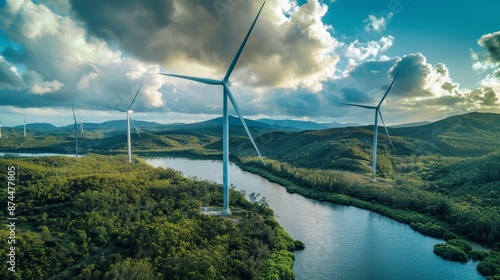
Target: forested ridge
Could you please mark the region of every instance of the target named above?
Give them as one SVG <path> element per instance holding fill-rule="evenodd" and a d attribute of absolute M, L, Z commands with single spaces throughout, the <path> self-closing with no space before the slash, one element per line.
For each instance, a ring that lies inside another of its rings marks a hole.
<path fill-rule="evenodd" d="M 5 260 L 0 262 L 0 279 L 254 279 L 293 279 L 293 254 L 296 244 L 274 219 L 265 200 L 248 202 L 242 193 L 231 189 L 231 204 L 234 214 L 229 218 L 208 216 L 200 213 L 201 206 L 222 204 L 221 186 L 210 182 L 189 179 L 170 169 L 154 168 L 136 158 L 132 164 L 128 164 L 125 156 L 110 156 L 88 155 L 82 158 L 50 157 L 0 159 L 0 176 L 2 182 L 7 182 L 7 166 L 16 166 L 18 183 L 15 194 L 16 212 L 16 262 L 15 273 L 7 270 L 8 264 Z M 0 256 L 7 259 L 9 229 L 3 225 L 0 229 Z M 0 205 L 7 205 L 7 188 L 1 188 L 0 193 Z M 0 219 L 8 220 L 3 210 Z"/>

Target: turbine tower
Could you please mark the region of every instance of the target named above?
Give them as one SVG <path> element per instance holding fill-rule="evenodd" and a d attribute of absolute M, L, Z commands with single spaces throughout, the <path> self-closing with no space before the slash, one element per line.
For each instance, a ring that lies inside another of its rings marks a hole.
<path fill-rule="evenodd" d="M 264 6 L 266 1 L 264 1 L 257 15 L 243 41 L 236 55 L 232 61 L 226 74 L 222 80 L 211 79 L 173 74 L 160 73 L 158 74 L 190 80 L 210 85 L 221 85 L 223 88 L 223 134 L 222 138 L 223 144 L 223 204 L 222 215 L 230 215 L 229 202 L 229 174 L 228 170 L 229 154 L 229 133 L 228 110 L 228 97 L 231 102 L 250 140 L 258 154 L 263 164 L 265 165 L 264 161 L 254 141 L 232 93 L 230 89 L 231 83 L 229 78 L 240 56 L 251 33 Z"/>
<path fill-rule="evenodd" d="M 392 147 L 392 141 L 389 134 L 386 126 L 381 112 L 380 107 L 390 90 L 394 83 L 397 77 L 398 73 L 397 72 L 392 82 L 383 97 L 380 101 L 377 106 L 371 106 L 363 105 L 348 103 L 340 103 L 349 106 L 354 106 L 369 109 L 374 109 L 375 111 L 374 130 L 374 134 L 372 152 L 372 181 L 376 181 L 376 165 L 377 149 L 378 127 L 378 117 L 379 115 L 389 138 L 389 140 Z"/>
<path fill-rule="evenodd" d="M 111 107 L 107 107 L 121 112 L 123 112 L 127 114 L 127 138 L 128 156 L 128 160 L 130 164 L 131 162 L 131 132 L 130 125 L 131 121 L 137 134 L 141 137 L 139 132 L 131 116 L 133 112 L 131 108 L 137 97 L 142 86 L 142 84 L 141 84 L 127 110 L 123 110 Z"/>
<path fill-rule="evenodd" d="M 78 139 L 77 135 L 78 131 L 77 123 L 78 123 L 75 115 L 74 108 L 72 105 L 73 116 L 74 118 L 74 126 L 73 126 L 75 137 L 75 157 L 78 157 Z"/>
<path fill-rule="evenodd" d="M 27 134 L 26 133 L 26 114 L 25 116 L 23 126 L 24 132 L 24 136 L 25 138 Z"/>
<path fill-rule="evenodd" d="M 84 125 L 84 120 L 82 118 L 80 114 L 78 114 L 80 119 L 79 123 L 80 121 L 80 125 L 81 133 L 85 132 L 84 131 L 84 128 L 83 123 Z"/>
<path fill-rule="evenodd" d="M 0 120 L 0 139 L 2 137 L 1 132 L 3 118 L 3 116 Z"/>

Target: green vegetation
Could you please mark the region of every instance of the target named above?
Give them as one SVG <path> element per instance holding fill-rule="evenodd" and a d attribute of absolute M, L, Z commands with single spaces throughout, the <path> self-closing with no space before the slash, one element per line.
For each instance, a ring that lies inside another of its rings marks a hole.
<path fill-rule="evenodd" d="M 434 247 L 434 252 L 438 255 L 446 259 L 456 261 L 462 262 L 466 262 L 468 261 L 468 257 L 466 253 L 460 248 L 449 244 L 436 244 Z"/>
<path fill-rule="evenodd" d="M 487 280 L 494 279 L 498 279 L 498 278 L 500 274 L 500 253 L 498 252 L 492 252 L 494 253 L 490 253 L 482 259 L 482 262 L 478 265 L 478 269 L 483 275 L 488 276 Z"/>
<path fill-rule="evenodd" d="M 232 190 L 231 199 L 234 215 L 229 218 L 204 215 L 199 211 L 201 205 L 220 205 L 222 201 L 221 187 L 213 183 L 188 179 L 169 169 L 151 167 L 141 160 L 134 159 L 133 164 L 127 164 L 125 156 L 109 156 L 89 155 L 83 158 L 49 157 L 14 159 L 0 159 L 0 170 L 7 170 L 7 166 L 15 166 L 19 173 L 19 182 L 15 195 L 17 223 L 15 274 L 7 270 L 8 264 L 4 261 L 0 263 L 0 279 L 162 279 L 174 277 L 184 279 L 293 279 L 293 252 L 297 244 L 278 224 L 264 201 L 250 202 L 245 199 L 243 194 Z M 4 226 L 0 228 L 0 255 L 5 256 L 9 247 L 7 243 L 9 232 L 8 227 Z M 7 189 L 3 187 L 0 192 L 2 205 L 6 205 Z M 7 182 L 5 171 L 1 180 Z M 3 211 L 0 218 L 7 221 Z"/>
<path fill-rule="evenodd" d="M 379 134 L 377 170 L 378 182 L 370 182 L 369 177 L 373 136 L 372 127 L 338 128 L 314 131 L 289 132 L 250 127 L 261 152 L 265 157 L 267 166 L 263 166 L 255 156 L 255 152 L 244 131 L 240 126 L 231 125 L 230 158 L 242 168 L 285 186 L 289 192 L 295 192 L 311 198 L 369 209 L 410 225 L 414 229 L 424 234 L 449 240 L 460 238 L 486 245 L 491 251 L 485 252 L 467 251 L 453 241 L 437 249 L 444 251 L 452 246 L 461 250 L 470 258 L 482 259 L 478 269 L 483 275 L 499 276 L 500 266 L 498 259 L 500 245 L 500 114 L 471 113 L 452 117 L 427 125 L 415 127 L 389 128 L 394 147 L 390 147 L 387 135 Z M 206 158 L 221 158 L 220 126 L 199 126 L 194 130 L 188 128 L 143 133 L 143 139 L 134 138 L 134 152 L 146 155 L 167 155 Z M 74 151 L 71 137 L 39 135 L 40 142 L 19 138 L 2 140 L 0 148 L 8 152 L 23 151 Z M 97 132 L 83 137 L 82 151 L 105 153 L 126 153 L 124 134 Z"/>
<path fill-rule="evenodd" d="M 473 258 L 476 256 L 480 256 L 482 252 L 473 252 L 472 247 L 468 241 L 458 238 L 453 238 L 455 239 L 450 239 L 445 242 L 447 243 L 439 244 L 434 245 L 434 252 L 444 258 L 450 260 L 461 262 L 468 262 L 469 258 Z M 479 260 L 485 257 L 478 257 Z"/>

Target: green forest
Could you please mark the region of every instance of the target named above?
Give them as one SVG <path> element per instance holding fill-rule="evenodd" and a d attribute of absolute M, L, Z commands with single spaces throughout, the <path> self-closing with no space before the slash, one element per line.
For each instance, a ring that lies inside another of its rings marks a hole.
<path fill-rule="evenodd" d="M 11 245 L 16 247 L 15 272 L 7 270 L 10 266 L 5 260 L 0 263 L 0 279 L 255 279 L 294 279 L 293 266 L 293 250 L 302 243 L 292 239 L 273 218 L 273 213 L 265 201 L 248 201 L 242 193 L 231 189 L 231 202 L 233 215 L 229 217 L 219 217 L 201 214 L 200 206 L 222 205 L 221 186 L 210 182 L 188 179 L 172 169 L 154 168 L 137 158 L 129 165 L 125 156 L 88 155 L 80 158 L 50 157 L 0 159 L 1 182 L 8 182 L 8 167 L 14 166 L 18 171 L 14 196 L 16 221 L 15 244 L 7 244 L 10 229 L 4 225 L 0 229 L 0 255 L 5 257 Z M 0 193 L 1 205 L 7 205 L 7 187 L 2 187 Z M 7 214 L 3 210 L 0 219 L 7 221 Z"/>

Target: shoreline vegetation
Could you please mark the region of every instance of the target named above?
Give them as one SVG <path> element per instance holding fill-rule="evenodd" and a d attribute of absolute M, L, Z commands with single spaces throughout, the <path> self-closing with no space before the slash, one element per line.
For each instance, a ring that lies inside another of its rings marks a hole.
<path fill-rule="evenodd" d="M 481 261 L 477 268 L 480 273 L 490 279 L 500 279 L 500 254 L 498 250 L 499 243 L 487 243 L 476 240 L 471 240 L 488 247 L 489 250 L 473 251 L 468 239 L 464 234 L 460 235 L 459 229 L 443 220 L 443 215 L 451 210 L 451 202 L 446 202 L 446 198 L 440 196 L 434 197 L 417 192 L 416 196 L 420 202 L 426 200 L 436 204 L 432 215 L 422 213 L 408 208 L 410 204 L 401 207 L 396 205 L 394 201 L 390 202 L 381 197 L 388 195 L 393 195 L 398 191 L 392 191 L 385 183 L 383 178 L 380 183 L 368 182 L 361 183 L 350 174 L 342 172 L 293 168 L 282 164 L 276 161 L 266 160 L 266 167 L 260 167 L 257 158 L 245 158 L 234 161 L 241 169 L 258 175 L 272 182 L 282 185 L 290 193 L 296 193 L 308 198 L 334 203 L 353 206 L 379 213 L 392 219 L 409 225 L 413 229 L 424 235 L 444 239 L 447 243 L 435 245 L 434 252 L 438 255 L 451 261 L 466 262 L 470 259 Z M 300 185 L 307 184 L 308 179 L 303 177 L 321 178 L 314 174 L 329 173 L 322 176 L 331 178 L 317 185 L 328 186 L 329 191 L 321 191 L 315 190 L 310 181 L 307 188 Z M 274 174 L 288 168 L 291 172 L 283 176 Z M 403 189 L 403 193 L 416 192 L 416 189 Z M 369 190 L 375 190 L 371 193 L 363 193 Z M 492 219 L 492 223 L 499 222 Z M 388 203 L 394 203 L 389 207 Z"/>
<path fill-rule="evenodd" d="M 8 263 L 0 262 L 0 278 L 5 279 L 128 279 L 161 279 L 173 274 L 182 279 L 255 279 L 294 279 L 293 266 L 293 251 L 303 248 L 303 243 L 292 239 L 276 221 L 266 201 L 248 201 L 243 193 L 231 189 L 233 212 L 232 217 L 215 217 L 202 214 L 200 210 L 202 206 L 223 204 L 220 185 L 211 182 L 190 179 L 171 169 L 155 168 L 135 156 L 133 164 L 128 163 L 125 155 L 114 156 L 90 154 L 79 159 L 57 156 L 29 158 L 0 158 L 0 169 L 6 171 L 8 166 L 15 166 L 19 172 L 18 185 L 16 189 L 16 214 L 18 218 L 16 241 L 16 261 L 15 272 L 7 270 Z M 9 230 L 5 225 L 0 230 L 0 255 L 7 255 Z M 2 187 L 0 201 L 6 206 L 7 190 Z M 0 218 L 6 220 L 6 214 L 2 211 Z"/>

